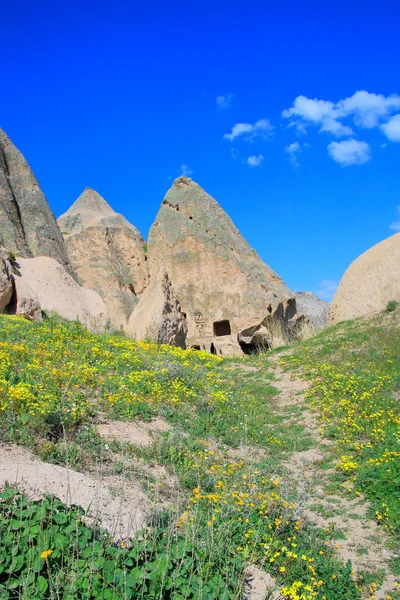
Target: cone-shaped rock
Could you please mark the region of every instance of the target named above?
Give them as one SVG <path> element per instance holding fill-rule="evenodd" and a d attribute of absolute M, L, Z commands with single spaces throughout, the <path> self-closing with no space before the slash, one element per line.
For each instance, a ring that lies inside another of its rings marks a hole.
<path fill-rule="evenodd" d="M 110 321 L 114 328 L 125 327 L 139 296 L 144 290 L 147 284 L 147 268 L 145 248 L 145 242 L 138 230 L 121 215 L 115 212 L 107 202 L 94 190 L 87 188 L 65 214 L 57 220 L 64 237 L 72 266 L 82 286 L 96 290 L 103 299 L 107 307 Z"/>
<path fill-rule="evenodd" d="M 128 331 L 140 337 L 146 329 L 146 311 L 142 309 L 147 306 L 147 315 L 151 314 L 156 295 L 155 282 L 160 281 L 166 272 L 172 287 L 173 293 L 181 305 L 181 310 L 187 321 L 187 345 L 222 353 L 230 354 L 254 350 L 258 343 L 271 344 L 278 335 L 277 323 L 287 326 L 296 313 L 295 297 L 283 282 L 259 257 L 250 247 L 219 204 L 198 185 L 188 178 L 182 176 L 176 180 L 164 199 L 155 222 L 150 231 L 148 244 L 150 285 L 143 295 L 129 322 Z"/>
<path fill-rule="evenodd" d="M 51 257 L 68 269 L 68 259 L 65 245 L 54 216 L 37 181 L 25 159 L 20 152 L 12 143 L 5 133 L 0 128 L 0 242 L 7 250 L 24 257 L 43 256 Z"/>
<path fill-rule="evenodd" d="M 329 311 L 329 321 L 331 325 L 342 321 L 364 316 L 375 314 L 383 310 L 391 299 L 400 303 L 400 233 L 397 233 L 374 246 L 358 257 L 348 268 L 344 274 L 332 301 Z"/>

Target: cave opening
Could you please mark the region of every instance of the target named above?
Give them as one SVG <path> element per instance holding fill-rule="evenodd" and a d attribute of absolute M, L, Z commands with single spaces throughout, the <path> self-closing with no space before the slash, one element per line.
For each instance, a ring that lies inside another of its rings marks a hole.
<path fill-rule="evenodd" d="M 230 321 L 228 320 L 220 320 L 222 321 L 217 321 L 213 323 L 214 336 L 219 337 L 229 335 L 231 335 L 231 330 Z"/>
<path fill-rule="evenodd" d="M 260 353 L 262 349 L 264 351 L 270 348 L 269 344 L 263 342 L 262 347 L 260 344 L 254 343 L 247 343 L 239 340 L 239 344 L 244 354 L 249 355 L 261 354 Z"/>

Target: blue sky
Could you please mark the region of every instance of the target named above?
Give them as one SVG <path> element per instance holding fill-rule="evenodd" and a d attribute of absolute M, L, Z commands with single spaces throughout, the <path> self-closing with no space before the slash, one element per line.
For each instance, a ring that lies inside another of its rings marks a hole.
<path fill-rule="evenodd" d="M 185 171 L 220 202 L 247 240 L 293 290 L 313 290 L 328 298 L 349 263 L 365 250 L 400 229 L 400 115 L 400 71 L 398 59 L 398 10 L 394 1 L 368 2 L 283 2 L 151 2 L 138 7 L 136 2 L 75 1 L 61 2 L 15 0 L 2 6 L 2 67 L 0 103 L 0 125 L 28 159 L 57 217 L 67 209 L 86 186 L 93 187 L 146 235 L 171 181 Z"/>

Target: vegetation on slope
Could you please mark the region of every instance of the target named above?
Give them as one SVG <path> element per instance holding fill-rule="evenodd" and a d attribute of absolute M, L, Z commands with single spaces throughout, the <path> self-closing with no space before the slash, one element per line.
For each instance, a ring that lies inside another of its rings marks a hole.
<path fill-rule="evenodd" d="M 350 321 L 340 324 L 300 345 L 293 354 L 282 359 L 282 363 L 292 370 L 296 367 L 301 370 L 303 376 L 311 381 L 311 388 L 306 394 L 312 406 L 318 413 L 321 423 L 321 433 L 335 443 L 334 459 L 339 481 L 351 480 L 351 487 L 356 495 L 362 494 L 371 501 L 375 519 L 400 539 L 400 345 L 399 312 L 388 311 L 386 315 L 367 320 Z"/>
<path fill-rule="evenodd" d="M 297 490 L 282 477 L 281 462 L 295 450 L 306 450 L 313 443 L 300 424 L 285 425 L 285 417 L 274 410 L 275 391 L 267 357 L 228 361 L 205 353 L 131 341 L 119 336 L 90 334 L 78 324 L 51 318 L 37 325 L 16 317 L 1 316 L 0 321 L 0 440 L 30 446 L 45 460 L 84 469 L 101 456 L 110 461 L 115 459 L 95 430 L 99 414 L 122 420 L 149 419 L 159 415 L 173 425 L 173 430 L 160 436 L 150 448 L 142 449 L 127 444 L 124 450 L 132 455 L 164 464 L 178 476 L 183 498 L 175 507 L 149 518 L 148 527 L 133 540 L 116 541 L 95 525 L 89 526 L 79 508 L 68 508 L 52 496 L 33 502 L 11 489 L 0 494 L 0 598 L 171 598 L 180 599 L 243 598 L 244 568 L 250 562 L 260 565 L 279 581 L 283 598 L 307 600 L 313 598 L 357 600 L 361 587 L 352 577 L 351 564 L 341 565 L 328 541 L 299 517 Z M 391 394 L 398 382 L 399 364 L 391 327 L 372 335 L 357 324 L 335 329 L 298 347 L 293 357 L 285 355 L 282 359 L 288 367 L 303 365 L 303 375 L 312 378 L 311 401 L 320 413 L 326 433 L 337 441 L 338 467 L 338 478 L 354 478 L 354 493 L 362 492 L 376 501 L 377 520 L 396 532 L 396 511 L 382 512 L 382 501 L 389 506 L 398 473 L 389 453 L 396 452 L 398 429 L 398 409 Z M 352 351 L 360 355 L 360 341 L 364 338 L 370 349 L 368 389 L 362 388 Z M 361 416 L 354 421 L 361 427 L 363 416 L 362 393 L 371 393 L 363 433 L 358 439 L 350 426 L 348 400 L 352 397 Z M 374 418 L 378 426 L 366 429 L 379 405 L 390 417 Z M 238 448 L 257 447 L 257 458 L 242 456 Z M 236 366 L 261 365 L 260 373 L 248 373 Z M 338 396 L 332 397 L 334 388 L 342 401 L 339 414 L 335 412 Z M 385 476 L 379 457 L 389 461 Z M 341 369 L 341 377 L 333 377 L 334 369 Z M 378 452 L 376 428 L 381 429 Z M 374 468 L 382 475 L 378 486 Z M 122 449 L 114 443 L 115 455 Z M 375 375 L 385 367 L 381 378 Z"/>

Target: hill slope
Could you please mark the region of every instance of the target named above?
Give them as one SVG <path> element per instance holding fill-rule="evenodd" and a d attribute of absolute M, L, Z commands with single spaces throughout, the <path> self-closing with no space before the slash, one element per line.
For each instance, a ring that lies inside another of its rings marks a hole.
<path fill-rule="evenodd" d="M 72 598 L 227 598 L 344 599 L 397 597 L 395 575 L 399 573 L 398 544 L 400 525 L 398 490 L 400 356 L 398 348 L 399 313 L 395 311 L 378 317 L 339 325 L 294 348 L 241 359 L 225 359 L 197 351 L 131 341 L 119 336 L 90 334 L 78 324 L 51 319 L 35 324 L 16 317 L 0 316 L 0 386 L 1 420 L 0 477 L 29 494 L 27 498 L 5 487 L 0 505 L 0 581 L 7 599 L 23 589 L 34 598 L 51 598 L 53 593 Z M 114 529 L 110 505 L 113 497 L 121 508 L 137 499 L 136 524 L 147 527 L 143 534 Z M 86 498 L 74 498 L 83 508 L 69 507 L 70 497 L 55 488 L 65 482 L 61 466 L 68 466 L 70 482 L 80 482 Z M 61 500 L 32 498 L 27 461 L 36 480 L 35 498 L 43 491 L 54 491 Z M 49 463 L 61 465 L 46 489 L 40 489 L 40 474 L 48 473 Z M 21 483 L 4 457 L 19 451 L 17 464 L 26 475 Z M 100 488 L 103 492 L 95 512 L 87 494 L 92 485 L 94 501 Z M 26 455 L 14 445 L 28 446 L 35 455 Z M 108 513 L 103 498 L 109 498 Z"/>

